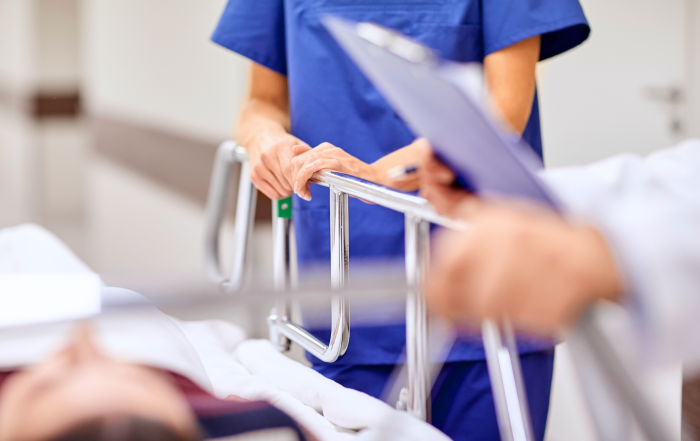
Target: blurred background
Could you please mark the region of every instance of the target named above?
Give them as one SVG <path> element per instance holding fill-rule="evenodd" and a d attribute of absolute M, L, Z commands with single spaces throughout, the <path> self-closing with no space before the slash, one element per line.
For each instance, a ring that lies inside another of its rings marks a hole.
<path fill-rule="evenodd" d="M 157 274 L 203 277 L 204 207 L 214 154 L 219 143 L 227 139 L 246 85 L 248 61 L 208 41 L 226 0 L 0 0 L 0 229 L 31 221 L 52 230 L 95 270 L 102 273 Z M 539 65 L 538 77 L 546 166 L 581 165 L 622 152 L 645 154 L 691 136 L 700 136 L 700 0 L 581 0 L 593 30 L 590 39 L 580 47 Z M 270 203 L 260 198 L 254 242 L 254 260 L 260 276 L 271 272 Z M 239 322 L 254 335 L 265 335 L 264 311 L 243 311 Z"/>
<path fill-rule="evenodd" d="M 229 134 L 245 87 L 248 61 L 211 43 L 209 38 L 226 0 L 0 0 L 0 228 L 32 221 L 51 229 L 97 271 L 155 271 L 201 274 L 203 210 L 215 149 Z M 696 92 L 699 87 L 697 44 L 700 30 L 692 26 L 699 0 L 581 0 L 592 27 L 592 37 L 579 48 L 539 65 L 539 81 L 546 160 L 548 166 L 583 164 L 621 152 L 647 153 L 699 132 Z M 260 265 L 268 265 L 269 204 L 261 200 L 256 245 Z"/>

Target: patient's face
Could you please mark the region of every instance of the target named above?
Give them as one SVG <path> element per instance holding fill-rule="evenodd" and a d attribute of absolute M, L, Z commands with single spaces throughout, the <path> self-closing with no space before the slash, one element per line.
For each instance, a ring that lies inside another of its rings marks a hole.
<path fill-rule="evenodd" d="M 116 361 L 105 356 L 94 345 L 89 328 L 83 327 L 75 336 L 68 346 L 45 361 L 10 377 L 0 392 L 0 441 L 39 440 L 57 435 L 77 424 L 90 419 L 110 415 L 134 415 L 163 422 L 180 433 L 189 433 L 194 426 L 194 419 L 184 398 L 163 373 L 144 366 Z"/>

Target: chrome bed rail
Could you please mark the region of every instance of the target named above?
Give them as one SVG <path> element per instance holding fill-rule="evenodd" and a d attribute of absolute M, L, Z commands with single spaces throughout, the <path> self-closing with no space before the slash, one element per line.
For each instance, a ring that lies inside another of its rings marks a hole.
<path fill-rule="evenodd" d="M 243 285 L 246 274 L 249 248 L 253 229 L 257 192 L 250 179 L 250 171 L 247 151 L 232 141 L 226 141 L 220 145 L 217 152 L 209 190 L 206 209 L 205 232 L 205 263 L 208 276 L 224 292 L 234 292 L 240 289 Z M 224 220 L 230 182 L 235 164 L 240 164 L 236 217 L 234 227 L 234 253 L 231 273 L 227 278 L 221 267 L 219 249 L 219 240 L 221 227 Z"/>
<path fill-rule="evenodd" d="M 430 242 L 430 223 L 454 229 L 465 229 L 465 225 L 437 214 L 425 199 L 391 189 L 351 176 L 325 169 L 315 175 L 313 182 L 330 189 L 331 258 L 331 274 L 333 291 L 331 341 L 327 344 L 320 341 L 302 327 L 291 321 L 290 304 L 279 300 L 268 319 L 271 339 L 282 350 L 288 349 L 290 341 L 298 344 L 313 355 L 326 362 L 333 362 L 346 352 L 350 335 L 350 318 L 348 300 L 341 295 L 349 276 L 348 196 L 352 196 L 405 214 L 406 274 L 409 288 L 406 306 L 406 353 L 408 377 L 408 411 L 423 420 L 430 421 L 430 404 L 431 374 L 428 341 L 429 318 L 421 286 L 429 266 Z M 243 148 L 230 141 L 220 146 L 210 188 L 206 224 L 206 259 L 209 276 L 224 292 L 235 293 L 245 282 L 247 256 L 252 228 L 255 203 L 255 190 L 250 180 L 247 154 Z M 527 403 L 514 335 L 511 328 L 486 321 L 483 325 L 483 338 L 502 440 L 533 440 Z M 221 270 L 218 246 L 220 228 L 223 220 L 229 182 L 233 165 L 241 163 L 236 219 L 234 229 L 235 249 L 233 267 L 230 277 L 226 279 Z M 276 289 L 282 291 L 292 288 L 291 219 L 278 216 L 279 204 L 276 200 L 273 206 L 274 279 Z"/>

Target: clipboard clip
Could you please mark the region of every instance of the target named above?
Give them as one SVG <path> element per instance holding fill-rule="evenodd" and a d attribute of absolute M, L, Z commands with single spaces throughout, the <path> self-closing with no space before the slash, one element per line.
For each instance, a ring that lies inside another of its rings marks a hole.
<path fill-rule="evenodd" d="M 434 51 L 427 47 L 417 42 L 410 40 L 398 32 L 374 23 L 366 22 L 361 22 L 356 25 L 356 34 L 365 40 L 398 56 L 412 63 L 423 65 L 433 65 L 437 62 L 438 58 Z"/>

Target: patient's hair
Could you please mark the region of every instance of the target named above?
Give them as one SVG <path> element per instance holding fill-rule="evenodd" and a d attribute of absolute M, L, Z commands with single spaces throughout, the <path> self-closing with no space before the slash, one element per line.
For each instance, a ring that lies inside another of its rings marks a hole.
<path fill-rule="evenodd" d="M 191 434 L 180 434 L 164 423 L 151 419 L 135 416 L 111 416 L 109 417 L 99 417 L 82 422 L 46 441 L 201 441 L 202 437 L 196 430 L 192 430 Z"/>

